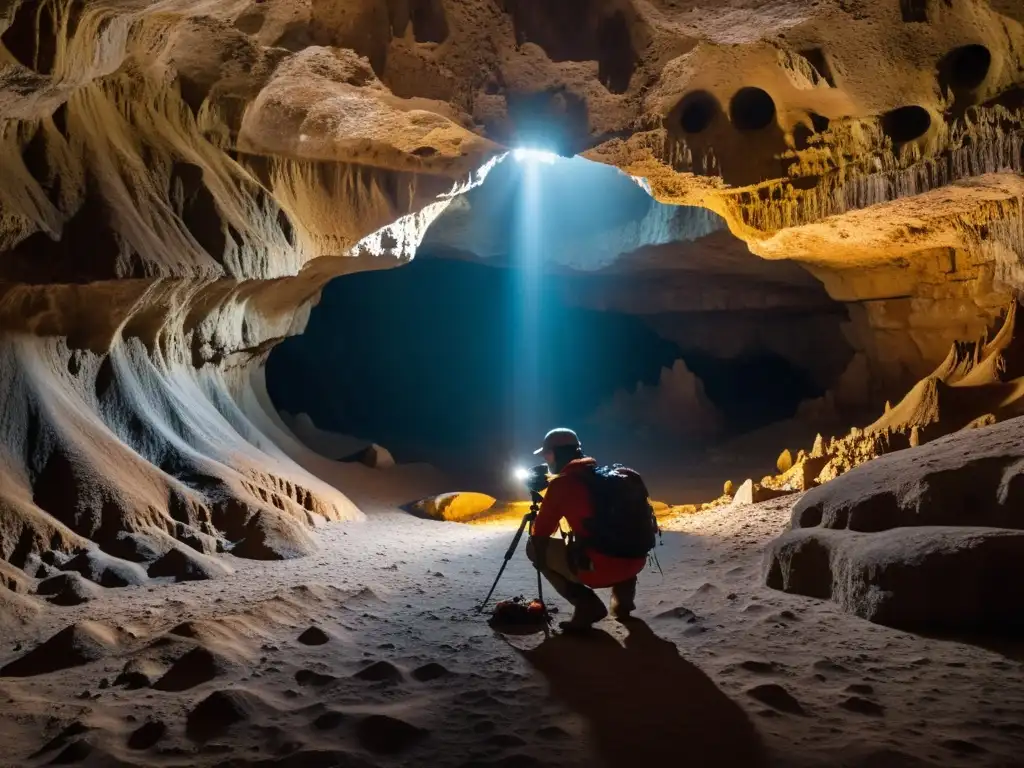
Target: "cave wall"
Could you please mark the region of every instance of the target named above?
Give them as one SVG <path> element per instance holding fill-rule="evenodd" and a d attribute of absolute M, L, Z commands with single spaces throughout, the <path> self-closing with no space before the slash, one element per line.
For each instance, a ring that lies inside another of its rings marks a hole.
<path fill-rule="evenodd" d="M 664 1 L 592 0 L 552 3 L 473 0 L 263 0 L 127 2 L 82 0 L 3 0 L 0 13 L 0 342 L 5 399 L 1 555 L 18 563 L 45 548 L 70 548 L 117 530 L 157 528 L 185 538 L 179 527 L 236 542 L 260 514 L 287 526 L 359 514 L 338 492 L 322 485 L 265 438 L 259 408 L 242 386 L 279 339 L 300 332 L 323 284 L 339 274 L 400 264 L 410 258 L 429 223 L 510 143 L 532 141 L 615 165 L 643 182 L 658 200 L 708 207 L 761 257 L 797 259 L 829 286 L 833 274 L 882 268 L 913 276 L 909 290 L 880 297 L 911 327 L 922 317 L 954 314 L 967 325 L 984 320 L 988 288 L 934 298 L 948 283 L 933 254 L 951 248 L 991 276 L 995 292 L 1021 284 L 1022 223 L 1021 138 L 1024 29 L 1015 3 L 986 1 L 762 0 L 719 8 Z M 867 326 L 885 325 L 876 309 Z"/>
<path fill-rule="evenodd" d="M 302 451 L 287 442 L 249 391 L 249 380 L 277 341 L 302 331 L 323 284 L 338 274 L 399 264 L 410 256 L 430 221 L 494 154 L 491 145 L 442 114 L 416 112 L 382 86 L 368 63 L 348 51 L 307 45 L 296 51 L 266 45 L 243 31 L 245 4 L 122 6 L 107 4 L 28 2 L 6 4 L 0 17 L 0 106 L 4 123 L 0 147 L 0 319 L 5 411 L 0 556 L 28 569 L 45 550 L 73 550 L 92 542 L 117 553 L 125 532 L 164 533 L 208 553 L 243 542 L 269 523 L 283 544 L 317 519 L 358 519 L 362 514 L 343 494 L 293 461 Z M 414 153 L 429 134 L 431 157 Z"/>

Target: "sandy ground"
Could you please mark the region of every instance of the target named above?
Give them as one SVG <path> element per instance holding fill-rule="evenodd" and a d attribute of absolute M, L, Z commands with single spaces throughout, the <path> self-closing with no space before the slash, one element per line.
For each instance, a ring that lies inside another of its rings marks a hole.
<path fill-rule="evenodd" d="M 784 526 L 793 497 L 746 508 L 729 508 L 676 520 L 657 551 L 663 570 L 643 574 L 638 600 L 640 621 L 625 626 L 606 620 L 590 635 L 503 638 L 472 610 L 489 588 L 513 531 L 508 528 L 422 521 L 382 507 L 364 523 L 332 524 L 321 529 L 322 552 L 314 557 L 274 564 L 235 560 L 236 574 L 214 581 L 110 591 L 83 607 L 51 607 L 27 627 L 0 627 L 0 666 L 23 656 L 52 635 L 78 621 L 88 639 L 56 655 L 70 661 L 75 654 L 93 659 L 70 669 L 25 677 L 0 677 L 0 765 L 29 766 L 58 762 L 82 765 L 495 766 L 677 765 L 1024 766 L 1024 672 L 1019 655 L 962 643 L 922 638 L 841 615 L 831 604 L 772 592 L 761 585 L 761 548 Z M 520 550 L 497 589 L 500 597 L 535 593 L 535 575 Z"/>

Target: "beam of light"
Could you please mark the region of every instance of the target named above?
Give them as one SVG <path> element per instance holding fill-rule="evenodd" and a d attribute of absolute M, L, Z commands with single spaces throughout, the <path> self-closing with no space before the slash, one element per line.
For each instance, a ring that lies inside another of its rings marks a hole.
<path fill-rule="evenodd" d="M 525 481 L 530 477 L 530 472 L 527 468 L 519 467 L 514 470 L 513 474 L 516 480 Z"/>
<path fill-rule="evenodd" d="M 542 289 L 544 210 L 541 178 L 543 165 L 554 162 L 554 154 L 524 149 L 519 151 L 522 165 L 510 251 L 517 278 L 514 288 L 511 324 L 513 340 L 511 362 L 514 368 L 512 378 L 513 392 L 512 415 L 514 420 L 513 439 L 518 450 L 524 450 L 536 441 L 536 436 L 542 429 L 546 400 L 541 383 L 541 349 L 543 342 L 541 330 L 544 326 L 541 297 Z"/>
<path fill-rule="evenodd" d="M 513 156 L 515 160 L 521 163 L 541 163 L 549 165 L 554 164 L 559 155 L 548 151 L 530 148 L 517 148 L 513 150 Z"/>

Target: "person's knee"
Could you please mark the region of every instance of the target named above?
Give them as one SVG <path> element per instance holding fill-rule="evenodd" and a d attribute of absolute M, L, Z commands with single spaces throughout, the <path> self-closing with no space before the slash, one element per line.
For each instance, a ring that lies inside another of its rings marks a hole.
<path fill-rule="evenodd" d="M 525 550 L 527 558 L 533 563 L 536 564 L 536 549 L 534 543 L 532 539 L 527 541 Z"/>

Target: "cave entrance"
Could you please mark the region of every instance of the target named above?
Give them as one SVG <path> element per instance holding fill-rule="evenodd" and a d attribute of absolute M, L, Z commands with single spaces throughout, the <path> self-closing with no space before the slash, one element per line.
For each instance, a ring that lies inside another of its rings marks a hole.
<path fill-rule="evenodd" d="M 433 223 L 413 262 L 398 269 L 364 272 L 336 279 L 325 290 L 304 335 L 288 339 L 273 350 L 267 365 L 268 389 L 278 409 L 292 414 L 307 413 L 318 428 L 381 443 L 400 461 L 427 461 L 447 468 L 507 471 L 510 461 L 523 458 L 550 426 L 567 425 L 579 429 L 586 445 L 604 459 L 631 460 L 617 452 L 623 437 L 685 454 L 703 451 L 722 439 L 793 415 L 802 400 L 820 395 L 845 364 L 841 353 L 822 370 L 822 355 L 774 348 L 764 336 L 789 337 L 795 316 L 810 337 L 829 329 L 831 345 L 845 316 L 813 277 L 797 265 L 759 259 L 729 233 L 723 221 L 707 210 L 657 204 L 641 182 L 600 163 L 520 153 L 497 165 L 482 185 L 458 199 Z M 738 308 L 722 319 L 723 301 Z"/>
<path fill-rule="evenodd" d="M 278 409 L 294 414 L 305 411 L 320 429 L 372 439 L 390 449 L 399 461 L 428 461 L 448 466 L 480 462 L 488 466 L 534 447 L 550 424 L 572 424 L 586 436 L 586 422 L 616 390 L 635 387 L 638 381 L 655 384 L 663 367 L 671 366 L 680 354 L 676 345 L 661 338 L 638 317 L 569 306 L 556 284 L 544 285 L 536 298 L 544 308 L 543 338 L 533 362 L 540 374 L 540 387 L 523 401 L 519 328 L 508 320 L 520 314 L 520 274 L 515 270 L 424 253 L 398 270 L 366 272 L 333 281 L 326 289 L 304 335 L 286 340 L 271 354 L 267 368 L 268 384 Z"/>

